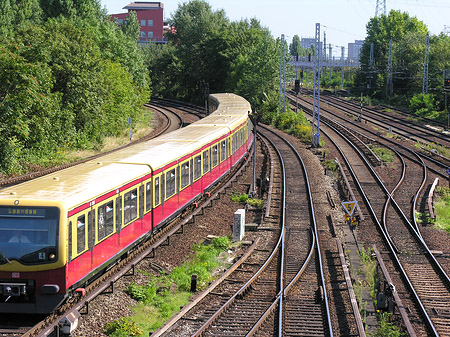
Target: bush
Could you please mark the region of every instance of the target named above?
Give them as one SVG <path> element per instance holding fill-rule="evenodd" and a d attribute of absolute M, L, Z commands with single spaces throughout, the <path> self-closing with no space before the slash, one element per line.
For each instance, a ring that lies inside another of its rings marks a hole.
<path fill-rule="evenodd" d="M 120 337 L 139 336 L 143 334 L 143 330 L 139 328 L 137 324 L 129 318 L 123 317 L 119 319 L 105 324 L 104 329 L 104 333 L 112 337 Z"/>
<path fill-rule="evenodd" d="M 415 94 L 411 99 L 409 105 L 410 110 L 417 115 L 420 116 L 424 117 L 425 115 L 433 113 L 435 109 L 435 100 L 433 95 L 429 94 L 425 94 L 419 93 L 421 94 Z"/>

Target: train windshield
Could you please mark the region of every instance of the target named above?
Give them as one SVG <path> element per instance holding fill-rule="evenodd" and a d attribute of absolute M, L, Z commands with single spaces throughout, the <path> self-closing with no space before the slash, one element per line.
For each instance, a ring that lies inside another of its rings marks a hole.
<path fill-rule="evenodd" d="M 38 264 L 54 262 L 57 258 L 58 238 L 59 208 L 55 207 L 10 207 L 0 206 L 0 265 L 16 260 L 24 264 Z"/>

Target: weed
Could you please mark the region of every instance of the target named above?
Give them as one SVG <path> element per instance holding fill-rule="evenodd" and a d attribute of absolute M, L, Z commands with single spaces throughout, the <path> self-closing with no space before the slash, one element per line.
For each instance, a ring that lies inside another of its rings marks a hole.
<path fill-rule="evenodd" d="M 145 332 L 130 318 L 122 317 L 119 319 L 105 324 L 104 333 L 112 337 L 119 337 L 140 336 Z"/>

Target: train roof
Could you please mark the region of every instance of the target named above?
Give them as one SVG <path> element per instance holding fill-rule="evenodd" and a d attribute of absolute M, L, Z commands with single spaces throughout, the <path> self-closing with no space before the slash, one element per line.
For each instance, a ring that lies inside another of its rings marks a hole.
<path fill-rule="evenodd" d="M 34 200 L 59 201 L 65 203 L 68 207 L 77 205 L 90 200 L 94 199 L 103 192 L 113 190 L 127 182 L 131 182 L 138 177 L 149 173 L 150 169 L 143 165 L 136 165 L 116 163 L 103 163 L 90 162 L 78 165 L 75 172 L 74 167 L 49 174 L 12 187 L 0 190 L 0 199 Z"/>
<path fill-rule="evenodd" d="M 158 170 L 173 161 L 182 158 L 187 154 L 197 151 L 226 134 L 247 120 L 247 101 L 241 97 L 233 94 L 216 94 L 211 97 L 218 102 L 218 109 L 210 115 L 184 128 L 163 135 L 155 139 L 128 147 L 103 156 L 98 159 L 53 173 L 24 183 L 0 190 L 0 199 L 17 199 L 59 201 L 64 202 L 68 208 L 76 207 L 80 204 L 94 199 L 108 191 L 111 191 L 149 173 L 153 170 Z M 223 113 L 223 109 L 229 113 Z"/>

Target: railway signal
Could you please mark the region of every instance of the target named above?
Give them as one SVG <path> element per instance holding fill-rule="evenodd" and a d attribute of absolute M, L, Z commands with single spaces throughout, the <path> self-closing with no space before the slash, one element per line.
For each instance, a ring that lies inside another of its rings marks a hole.
<path fill-rule="evenodd" d="M 299 93 L 300 89 L 300 80 L 295 80 L 295 83 L 294 90 L 296 93 L 297 94 Z"/>

